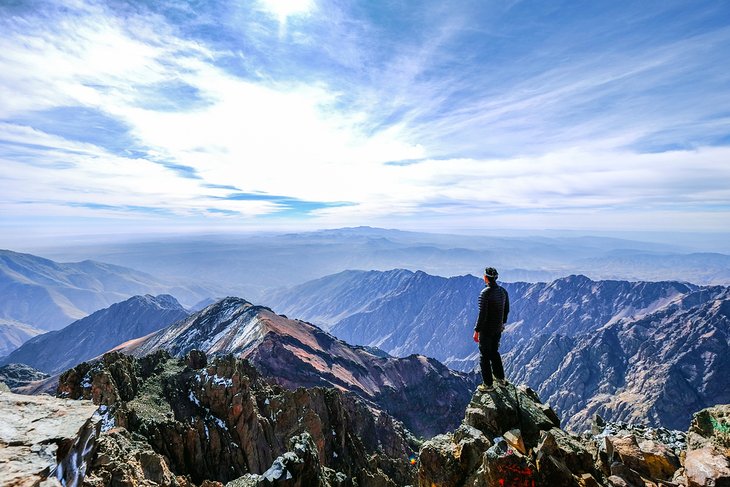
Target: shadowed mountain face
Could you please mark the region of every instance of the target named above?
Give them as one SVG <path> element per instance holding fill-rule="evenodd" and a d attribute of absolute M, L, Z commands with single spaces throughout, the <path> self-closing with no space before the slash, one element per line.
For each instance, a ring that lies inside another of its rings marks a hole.
<path fill-rule="evenodd" d="M 727 367 L 729 330 L 724 312 L 727 306 L 728 287 L 702 287 L 676 282 L 593 281 L 583 276 L 572 276 L 547 283 L 503 283 L 510 295 L 511 312 L 501 346 L 508 377 L 533 385 L 568 421 L 568 428 L 584 429 L 594 411 L 614 420 L 637 420 L 684 429 L 689 423 L 691 412 L 726 400 L 730 382 L 722 371 Z M 352 343 L 375 346 L 395 355 L 421 353 L 434 357 L 457 369 L 472 370 L 479 356 L 471 336 L 477 312 L 477 296 L 484 282 L 472 276 L 445 278 L 398 270 L 386 272 L 345 272 L 271 295 L 271 302 L 284 312 L 327 325 L 333 334 Z"/>
<path fill-rule="evenodd" d="M 730 401 L 730 322 L 730 290 L 717 291 L 703 290 L 692 292 L 662 309 L 636 320 L 623 320 L 606 325 L 595 331 L 570 337 L 559 335 L 539 335 L 506 355 L 505 360 L 509 376 L 516 380 L 534 384 L 543 397 L 569 418 L 567 426 L 576 430 L 585 429 L 594 413 L 616 420 L 632 422 L 643 421 L 672 428 L 683 429 L 689 425 L 692 411 Z"/>
<path fill-rule="evenodd" d="M 283 317 L 264 307 L 256 306 L 240 298 L 227 298 L 185 319 L 155 333 L 120 346 L 119 350 L 139 357 L 163 348 L 176 356 L 182 356 L 195 348 L 210 354 L 232 354 L 249 359 L 262 373 L 288 388 L 321 386 L 332 387 L 354 393 L 399 419 L 410 429 L 420 435 L 429 436 L 453 427 L 459 422 L 476 382 L 476 377 L 451 371 L 436 360 L 416 355 L 400 359 L 375 354 L 361 347 L 353 347 L 308 323 Z"/>
<path fill-rule="evenodd" d="M 135 295 L 171 293 L 187 304 L 193 304 L 208 296 L 215 294 L 199 286 L 187 286 L 161 280 L 144 273 L 127 268 L 91 261 L 72 263 L 59 263 L 32 255 L 0 250 L 0 318 L 13 320 L 45 330 L 58 329 L 97 310 L 104 308 Z"/>
<path fill-rule="evenodd" d="M 5 358 L 0 363 L 23 363 L 53 375 L 99 355 L 130 339 L 146 335 L 174 322 L 187 317 L 188 313 L 172 296 L 166 295 L 155 296 L 146 295 L 133 297 L 123 302 L 115 304 L 77 321 L 60 330 L 49 332 L 31 339 Z"/>

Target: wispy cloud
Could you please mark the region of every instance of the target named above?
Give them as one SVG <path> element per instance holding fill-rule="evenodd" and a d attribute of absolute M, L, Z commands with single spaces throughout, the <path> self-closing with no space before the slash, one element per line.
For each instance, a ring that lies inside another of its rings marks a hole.
<path fill-rule="evenodd" d="M 275 10 L 273 3 L 209 2 L 194 9 L 188 4 L 159 2 L 146 7 L 121 2 L 113 12 L 105 2 L 79 1 L 59 9 L 53 2 L 1 7 L 0 67 L 0 108 L 0 218 L 66 216 L 117 218 L 135 217 L 179 221 L 189 218 L 248 222 L 270 216 L 293 222 L 305 217 L 318 226 L 359 223 L 476 227 L 497 221 L 518 224 L 572 221 L 577 225 L 635 225 L 632 215 L 675 214 L 684 226 L 713 225 L 730 212 L 730 195 L 722 182 L 728 181 L 730 74 L 723 66 L 730 46 L 730 30 L 719 18 L 730 16 L 727 8 L 710 2 L 691 7 L 671 2 L 651 7 L 626 2 L 575 10 L 558 4 L 537 8 L 468 2 L 458 7 L 437 2 L 378 5 L 312 1 L 286 11 Z"/>

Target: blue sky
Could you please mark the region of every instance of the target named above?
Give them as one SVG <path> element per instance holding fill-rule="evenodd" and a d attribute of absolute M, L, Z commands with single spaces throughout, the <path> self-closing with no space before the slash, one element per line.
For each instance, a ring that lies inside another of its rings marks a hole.
<path fill-rule="evenodd" d="M 458 1 L 337 2 L 320 0 L 172 1 L 73 1 L 17 1 L 0 3 L 0 220 L 6 236 L 193 230 L 282 229 L 370 225 L 434 231 L 506 229 L 727 231 L 730 217 L 730 4 L 723 1 Z"/>

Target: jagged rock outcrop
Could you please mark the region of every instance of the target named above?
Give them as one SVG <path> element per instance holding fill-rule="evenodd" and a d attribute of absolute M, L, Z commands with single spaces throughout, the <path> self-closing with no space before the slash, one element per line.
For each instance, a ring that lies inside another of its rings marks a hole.
<path fill-rule="evenodd" d="M 289 483 L 273 485 L 324 485 L 394 486 L 409 484 L 414 472 L 407 459 L 414 453 L 415 441 L 401 425 L 384 412 L 375 412 L 358 399 L 335 389 L 314 388 L 291 391 L 267 383 L 248 362 L 229 356 L 210 358 L 195 350 L 183 359 L 173 358 L 163 350 L 138 359 L 116 352 L 107 354 L 97 363 L 83 363 L 61 375 L 58 393 L 64 396 L 88 398 L 103 406 L 102 435 L 98 442 L 98 454 L 90 469 L 87 484 L 97 486 L 116 485 L 134 478 L 170 485 L 201 484 L 206 481 L 230 482 L 250 474 L 241 485 L 251 485 L 277 470 L 302 482 L 316 473 L 322 484 Z M 312 471 L 312 463 L 320 465 Z"/>
<path fill-rule="evenodd" d="M 12 391 L 32 383 L 31 382 L 42 380 L 48 377 L 48 375 L 31 367 L 24 364 L 12 363 L 0 367 L 0 381 L 6 384 Z"/>
<path fill-rule="evenodd" d="M 730 405 L 720 405 L 697 412 L 694 416 L 688 434 L 688 449 L 684 463 L 684 470 L 678 475 L 686 479 L 688 487 L 701 487 L 712 486 L 717 487 L 730 486 Z"/>
<path fill-rule="evenodd" d="M 688 435 L 665 429 L 619 423 L 606 423 L 599 417 L 594 418 L 592 431 L 579 436 L 570 434 L 560 428 L 558 419 L 548 406 L 540 402 L 536 394 L 528 388 L 509 385 L 489 392 L 477 392 L 469 405 L 462 425 L 452 433 L 436 436 L 422 445 L 418 459 L 417 485 L 423 487 L 500 486 L 630 486 L 639 487 L 674 486 L 705 487 L 726 485 L 730 480 L 730 406 L 719 406 L 696 413 Z"/>
<path fill-rule="evenodd" d="M 100 418 L 94 415 L 97 408 L 89 401 L 75 401 L 47 396 L 26 396 L 0 391 L 0 467 L 0 485 L 7 487 L 26 487 L 35 486 L 49 478 L 63 481 L 65 485 L 78 485 L 73 482 L 86 467 L 94 452 L 94 443 L 100 428 Z"/>
<path fill-rule="evenodd" d="M 517 486 L 550 485 L 581 485 L 579 479 L 583 476 L 598 481 L 603 476 L 596 466 L 593 455 L 584 442 L 560 429 L 559 420 L 550 407 L 540 402 L 536 394 L 529 388 L 510 385 L 487 392 L 476 392 L 467 408 L 462 426 L 453 433 L 438 436 L 426 442 L 419 453 L 418 470 L 418 485 L 424 487 L 435 485 L 448 486 L 511 485 Z"/>
<path fill-rule="evenodd" d="M 345 484 L 348 480 L 342 473 L 338 478 L 338 473 L 330 469 L 323 470 L 319 460 L 316 446 L 311 436 L 305 432 L 300 435 L 292 437 L 289 442 L 290 447 L 288 451 L 276 458 L 269 469 L 261 475 L 253 474 L 247 474 L 231 482 L 227 483 L 225 487 L 264 487 L 271 486 L 304 487 L 326 487 Z"/>
<path fill-rule="evenodd" d="M 188 313 L 173 296 L 167 295 L 152 296 L 146 295 L 133 297 L 100 310 L 59 330 L 49 332 L 31 339 L 0 361 L 0 363 L 16 362 L 26 364 L 50 374 L 60 373 L 82 362 L 98 356 L 122 343 L 134 338 L 147 335 L 177 321 L 188 317 Z"/>
<path fill-rule="evenodd" d="M 378 409 L 384 410 L 401 421 L 417 435 L 429 437 L 457 426 L 477 381 L 477 376 L 452 371 L 436 360 L 417 355 L 401 358 L 383 356 L 363 347 L 353 347 L 311 324 L 278 315 L 268 308 L 254 305 L 242 299 L 230 297 L 222 300 L 183 320 L 144 338 L 131 341 L 118 349 L 139 357 L 157 350 L 167 350 L 175 356 L 181 356 L 194 349 L 201 349 L 210 354 L 232 353 L 250 360 L 262 374 L 289 388 L 323 386 L 353 392 Z"/>

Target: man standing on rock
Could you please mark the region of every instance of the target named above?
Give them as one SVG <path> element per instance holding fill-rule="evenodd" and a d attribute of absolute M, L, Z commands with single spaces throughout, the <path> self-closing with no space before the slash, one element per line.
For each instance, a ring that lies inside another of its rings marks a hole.
<path fill-rule="evenodd" d="M 493 383 L 493 375 L 499 385 L 506 385 L 504 370 L 501 357 L 498 351 L 501 335 L 509 313 L 509 299 L 507 291 L 496 283 L 498 276 L 497 270 L 492 267 L 486 267 L 484 277 L 485 287 L 481 292 L 479 298 L 479 313 L 476 323 L 473 338 L 479 344 L 481 373 L 483 378 L 483 383 L 477 388 L 482 392 L 494 390 Z"/>

